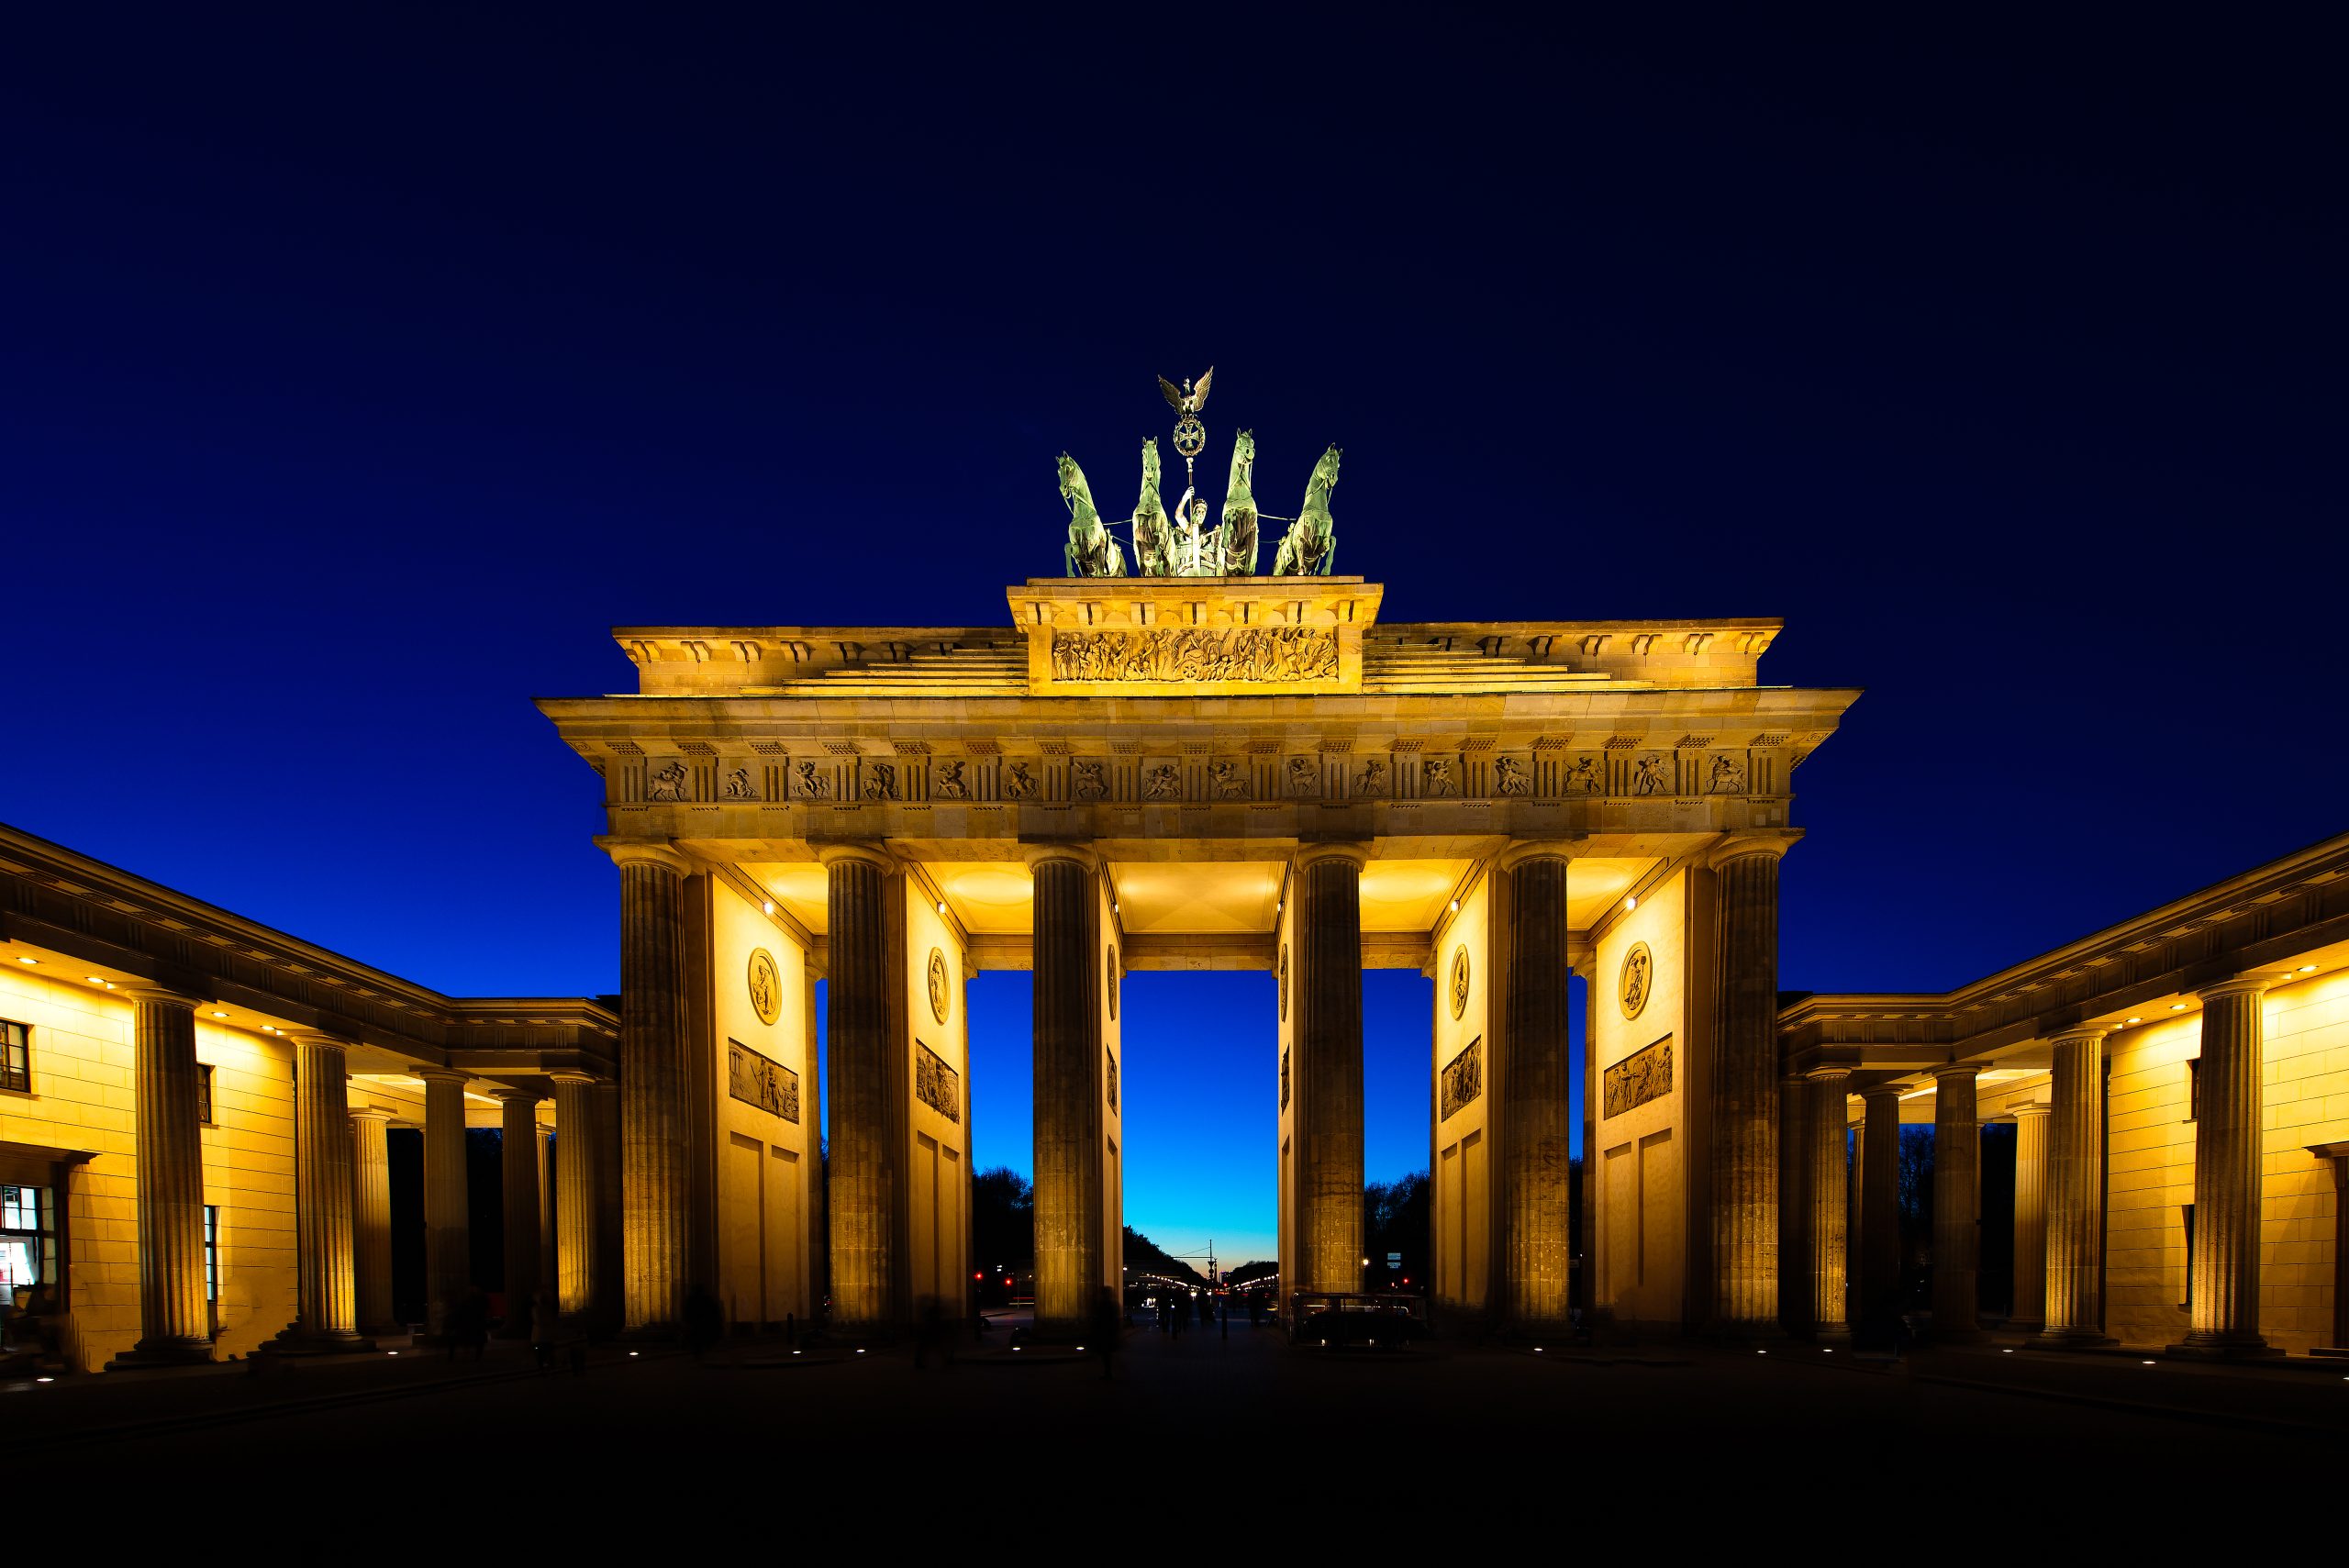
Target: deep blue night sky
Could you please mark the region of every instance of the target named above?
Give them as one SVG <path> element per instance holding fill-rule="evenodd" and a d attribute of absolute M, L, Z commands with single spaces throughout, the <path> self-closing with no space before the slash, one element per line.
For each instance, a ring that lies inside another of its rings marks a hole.
<path fill-rule="evenodd" d="M 1785 866 L 1782 984 L 1811 989 L 1946 987 L 2343 828 L 2343 229 L 2335 40 L 2310 33 L 1964 32 L 1783 31 L 1776 14 L 1639 38 L 1435 19 L 1388 31 L 1356 9 L 1297 19 L 1154 8 L 1142 33 L 885 17 L 866 34 L 773 25 L 337 7 L 206 14 L 73 7 L 12 18 L 0 76 L 0 517 L 14 662 L 0 818 L 448 992 L 584 994 L 617 987 L 616 873 L 593 847 L 597 788 L 529 699 L 629 688 L 617 623 L 993 623 L 1005 583 L 1061 570 L 1052 458 L 1066 448 L 1121 506 L 1139 439 L 1167 423 L 1151 378 L 1218 367 L 1210 468 L 1252 427 L 1266 508 L 1286 513 L 1323 444 L 1344 444 L 1338 568 L 1386 583 L 1389 619 L 1784 615 L 1765 680 L 1867 687 L 1843 730 L 1796 778 L 1808 840 Z M 1270 1229 L 1271 1120 L 1234 1122 L 1231 1085 L 1269 1071 L 1262 977 L 1139 977 L 1130 1054 L 1130 1218 L 1163 1240 Z M 1386 975 L 1373 986 L 1373 1175 L 1424 1162 L 1426 982 Z M 978 1156 L 1025 1166 L 1024 975 L 979 984 Z"/>

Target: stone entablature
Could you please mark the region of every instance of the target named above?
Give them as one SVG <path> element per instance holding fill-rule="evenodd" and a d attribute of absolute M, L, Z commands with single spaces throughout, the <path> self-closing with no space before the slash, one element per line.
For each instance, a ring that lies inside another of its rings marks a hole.
<path fill-rule="evenodd" d="M 2122 1010 L 2219 983 L 2349 939 L 2349 835 L 2344 833 L 1946 994 L 1816 994 L 1790 1003 L 1780 1013 L 1781 1045 L 1792 1068 L 1828 1059 L 1872 1069 L 1912 1069 L 1989 1056 Z"/>
<path fill-rule="evenodd" d="M 15 829 L 0 825 L 0 940 L 70 956 L 128 984 L 148 981 L 284 1020 L 285 1029 L 331 1037 L 407 1061 L 459 1065 L 486 1075 L 540 1073 L 570 1066 L 609 1075 L 618 1061 L 618 1018 L 596 1001 L 571 998 L 451 998 Z"/>

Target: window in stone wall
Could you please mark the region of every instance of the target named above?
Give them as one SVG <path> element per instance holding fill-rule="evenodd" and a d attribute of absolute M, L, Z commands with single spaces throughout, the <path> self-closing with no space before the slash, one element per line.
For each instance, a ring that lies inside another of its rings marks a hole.
<path fill-rule="evenodd" d="M 204 1266 L 210 1333 L 216 1340 L 220 1332 L 219 1317 L 219 1207 L 206 1205 L 204 1209 Z"/>
<path fill-rule="evenodd" d="M 27 1025 L 0 1019 L 0 1089 L 29 1094 L 29 1030 Z"/>
<path fill-rule="evenodd" d="M 2188 1091 L 2188 1106 L 2185 1120 L 2194 1121 L 2199 1119 L 2200 1095 L 2199 1074 L 2200 1062 L 2198 1057 L 2187 1061 Z"/>
<path fill-rule="evenodd" d="M 0 1185 L 0 1288 L 14 1289 L 58 1283 L 57 1232 L 52 1189 L 47 1186 Z"/>
<path fill-rule="evenodd" d="M 215 1125 L 214 1085 L 214 1068 L 211 1064 L 198 1063 L 197 1103 L 199 1123 L 206 1126 Z"/>

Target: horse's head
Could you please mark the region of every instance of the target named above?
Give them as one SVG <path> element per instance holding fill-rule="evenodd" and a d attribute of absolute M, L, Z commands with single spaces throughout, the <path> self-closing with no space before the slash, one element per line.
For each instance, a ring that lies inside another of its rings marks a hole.
<path fill-rule="evenodd" d="M 1246 494 L 1251 482 L 1255 456 L 1255 449 L 1252 431 L 1242 430 L 1236 435 L 1230 472 L 1230 489 L 1234 494 Z"/>
<path fill-rule="evenodd" d="M 1074 515 L 1091 508 L 1092 502 L 1087 483 L 1078 464 L 1065 452 L 1057 459 L 1060 492 L 1063 500 L 1070 507 Z"/>
<path fill-rule="evenodd" d="M 1154 488 L 1159 483 L 1161 472 L 1159 452 L 1155 437 L 1144 439 L 1142 450 L 1142 467 L 1146 484 Z"/>
<path fill-rule="evenodd" d="M 1308 485 L 1309 491 L 1326 496 L 1338 480 L 1342 450 L 1333 443 L 1317 462 Z"/>

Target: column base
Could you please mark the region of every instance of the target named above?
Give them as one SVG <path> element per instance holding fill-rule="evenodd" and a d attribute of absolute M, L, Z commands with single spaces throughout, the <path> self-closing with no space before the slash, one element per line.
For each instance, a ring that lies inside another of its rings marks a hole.
<path fill-rule="evenodd" d="M 2165 1347 L 2164 1355 L 2177 1359 L 2220 1361 L 2250 1360 L 2283 1356 L 2282 1350 L 2270 1346 L 2261 1336 L 2206 1336 L 2190 1334 L 2186 1341 Z"/>
<path fill-rule="evenodd" d="M 257 1353 L 294 1357 L 372 1352 L 377 1348 L 373 1340 L 356 1332 L 307 1333 L 297 1327 L 290 1326 L 257 1349 Z"/>
<path fill-rule="evenodd" d="M 1848 1325 L 1836 1324 L 1824 1326 L 1814 1326 L 1807 1337 L 1810 1342 L 1826 1347 L 1842 1348 L 1848 1347 L 1853 1343 L 1854 1336 Z"/>
<path fill-rule="evenodd" d="M 2349 1346 L 2342 1347 L 2314 1347 L 2308 1352 L 2312 1358 L 2341 1358 L 2349 1359 Z"/>
<path fill-rule="evenodd" d="M 2062 1350 L 2095 1350 L 2116 1346 L 2119 1341 L 2094 1329 L 2050 1328 L 2032 1336 L 2028 1343 L 2034 1348 Z"/>
<path fill-rule="evenodd" d="M 140 1340 L 131 1349 L 106 1362 L 105 1371 L 143 1370 L 213 1363 L 215 1359 L 212 1341 L 204 1338 Z"/>

